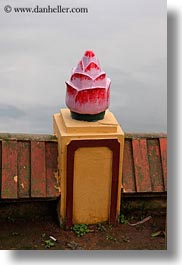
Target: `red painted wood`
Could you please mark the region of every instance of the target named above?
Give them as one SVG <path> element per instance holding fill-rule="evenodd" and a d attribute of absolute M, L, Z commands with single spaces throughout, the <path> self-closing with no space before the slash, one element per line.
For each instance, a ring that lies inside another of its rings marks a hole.
<path fill-rule="evenodd" d="M 30 197 L 30 178 L 31 180 L 30 171 L 30 142 L 28 141 L 19 141 L 18 144 L 18 152 L 17 150 L 18 156 L 18 197 L 21 198 L 25 198 Z"/>
<path fill-rule="evenodd" d="M 1 198 L 8 199 L 16 199 L 17 197 L 18 186 L 17 167 L 17 141 L 13 140 L 11 141 L 2 141 L 2 175 L 1 194 Z"/>
<path fill-rule="evenodd" d="M 74 154 L 77 148 L 74 145 L 75 141 L 71 141 L 67 148 L 67 167 L 66 186 L 66 217 L 65 224 L 67 229 L 71 228 L 71 227 L 73 224 L 73 184 L 74 166 Z"/>
<path fill-rule="evenodd" d="M 165 191 L 167 191 L 167 138 L 161 138 L 159 139 L 160 145 L 161 157 L 162 163 L 163 173 L 164 183 Z"/>
<path fill-rule="evenodd" d="M 149 166 L 147 154 L 147 148 L 146 139 L 133 139 L 132 143 L 133 149 L 134 164 L 136 183 L 136 191 L 139 192 L 148 192 L 152 191 L 150 176 L 149 171 Z"/>
<path fill-rule="evenodd" d="M 46 197 L 46 176 L 45 157 L 45 142 L 37 141 L 31 141 L 31 197 Z"/>
<path fill-rule="evenodd" d="M 75 152 L 78 148 L 87 147 L 100 147 L 105 146 L 109 148 L 113 152 L 112 171 L 112 175 L 111 196 L 110 212 L 109 219 L 109 223 L 113 225 L 116 221 L 117 202 L 118 194 L 118 186 L 119 168 L 120 146 L 120 144 L 117 139 L 101 139 L 99 140 L 72 140 L 69 144 L 67 148 L 67 177 L 66 182 L 67 180 L 66 189 L 66 228 L 70 228 L 72 226 L 73 222 L 72 217 L 73 219 L 73 189 L 74 181 L 73 177 L 74 173 L 74 156 Z"/>
<path fill-rule="evenodd" d="M 55 142 L 47 142 L 45 143 L 46 151 L 46 183 L 47 181 L 46 190 L 46 196 L 49 197 L 57 197 L 60 195 L 58 189 L 58 185 L 56 177 L 57 176 L 58 168 L 58 144 Z"/>
<path fill-rule="evenodd" d="M 108 146 L 113 153 L 112 166 L 112 174 L 111 199 L 110 212 L 110 216 L 109 223 L 111 224 L 115 224 L 116 220 L 117 205 L 118 191 L 118 185 L 119 171 L 120 153 L 120 143 L 115 139 L 111 140 L 107 140 L 108 142 Z"/>
<path fill-rule="evenodd" d="M 159 140 L 157 139 L 149 139 L 147 140 L 148 152 L 149 164 L 150 170 L 150 174 L 152 186 L 152 191 L 155 192 L 162 192 L 164 191 L 163 176 L 162 171 L 161 158 L 159 144 Z"/>
<path fill-rule="evenodd" d="M 132 143 L 131 139 L 125 139 L 124 149 L 123 164 L 123 170 L 122 174 L 123 180 L 122 179 L 123 187 L 123 192 L 136 192 L 136 186 L 135 182 L 134 167 L 133 158 L 132 147 Z"/>
<path fill-rule="evenodd" d="M 26 140 L 20 140 L 17 142 L 12 139 L 10 140 L 0 140 L 0 197 L 5 198 L 26 198 L 30 196 L 35 197 L 55 197 L 59 196 L 58 190 L 55 189 L 56 179 L 53 174 L 57 169 L 57 142 L 52 142 L 32 140 L 32 145 L 28 147 L 30 142 Z M 152 191 L 156 192 L 167 191 L 167 140 L 165 136 L 157 138 L 160 140 L 149 138 L 139 138 L 132 140 L 130 137 L 125 139 L 123 170 L 123 180 L 124 192 L 128 193 L 129 192 Z M 17 177 L 17 182 L 13 180 L 16 175 Z M 140 170 L 142 174 L 140 176 Z M 161 175 L 163 178 L 161 181 Z M 162 189 L 162 183 L 164 187 Z"/>

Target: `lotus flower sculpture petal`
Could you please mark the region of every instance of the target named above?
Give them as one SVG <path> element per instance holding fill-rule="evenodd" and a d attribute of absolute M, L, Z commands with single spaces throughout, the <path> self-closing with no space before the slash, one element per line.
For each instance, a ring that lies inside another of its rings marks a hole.
<path fill-rule="evenodd" d="M 72 118 L 83 120 L 92 121 L 104 118 L 105 110 L 109 107 L 110 97 L 110 86 L 111 80 L 106 77 L 106 73 L 101 69 L 99 62 L 95 55 L 92 51 L 86 51 L 82 59 L 78 64 L 76 68 L 73 69 L 70 80 L 66 82 L 66 105 L 71 111 Z"/>

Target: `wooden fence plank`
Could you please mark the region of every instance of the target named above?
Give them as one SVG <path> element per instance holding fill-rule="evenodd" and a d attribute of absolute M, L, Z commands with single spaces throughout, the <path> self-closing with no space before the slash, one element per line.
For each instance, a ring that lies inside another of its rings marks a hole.
<path fill-rule="evenodd" d="M 1 194 L 1 198 L 6 199 L 15 199 L 17 198 L 18 184 L 17 186 L 18 181 L 17 170 L 17 141 L 15 140 L 11 140 L 13 141 L 2 141 L 2 175 Z"/>
<path fill-rule="evenodd" d="M 126 192 L 136 192 L 136 186 L 135 182 L 134 167 L 133 160 L 132 147 L 132 143 L 131 139 L 125 139 L 124 149 L 123 166 L 122 180 L 123 186 L 123 191 Z"/>
<path fill-rule="evenodd" d="M 55 187 L 57 184 L 56 176 L 57 166 L 57 145 L 56 138 L 52 140 L 52 138 L 30 137 L 28 134 L 25 139 L 20 134 L 18 140 L 13 137 L 15 136 L 11 135 L 5 138 L 0 137 L 0 198 L 10 199 L 34 197 L 55 197 L 59 196 L 59 191 Z M 167 139 L 165 135 L 137 135 L 133 134 L 125 138 L 125 144 L 123 170 L 123 177 L 122 181 L 124 190 L 125 193 L 136 192 L 158 192 L 167 191 Z"/>
<path fill-rule="evenodd" d="M 17 150 L 18 156 L 18 197 L 21 198 L 25 198 L 30 197 L 30 157 L 30 142 L 28 141 L 19 141 L 18 144 L 18 152 Z"/>
<path fill-rule="evenodd" d="M 157 139 L 148 139 L 147 142 L 148 150 L 148 154 L 150 171 L 150 175 L 152 186 L 152 191 L 155 192 L 163 192 L 164 190 L 163 176 L 162 172 L 161 157 L 160 153 L 159 140 Z"/>
<path fill-rule="evenodd" d="M 151 182 L 149 172 L 149 166 L 147 154 L 147 148 L 146 139 L 133 139 L 132 142 L 133 149 L 134 165 L 136 181 L 136 188 L 137 192 L 148 192 L 152 191 Z"/>
<path fill-rule="evenodd" d="M 37 197 L 41 198 L 42 197 L 46 197 L 46 176 L 45 157 L 45 142 L 35 141 L 31 141 L 31 197 Z"/>
<path fill-rule="evenodd" d="M 46 188 L 46 196 L 49 197 L 55 197 L 59 196 L 59 189 L 57 181 L 58 173 L 58 147 L 56 142 L 47 142 L 45 143 L 46 149 L 46 179 L 47 183 Z"/>
<path fill-rule="evenodd" d="M 162 163 L 163 173 L 164 181 L 165 191 L 167 191 L 167 138 L 160 138 L 159 143 L 160 141 L 160 144 L 161 157 Z"/>

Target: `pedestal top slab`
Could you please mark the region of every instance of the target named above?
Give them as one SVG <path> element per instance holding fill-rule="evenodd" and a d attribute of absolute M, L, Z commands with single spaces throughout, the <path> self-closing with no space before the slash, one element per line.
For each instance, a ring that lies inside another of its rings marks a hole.
<path fill-rule="evenodd" d="M 111 112 L 107 110 L 105 114 L 105 116 L 103 120 L 101 120 L 94 122 L 81 121 L 72 119 L 70 114 L 70 110 L 68 109 L 61 109 L 60 112 L 61 117 L 62 121 L 67 133 L 111 133 L 115 133 L 117 132 L 117 128 L 119 124 L 114 116 Z"/>

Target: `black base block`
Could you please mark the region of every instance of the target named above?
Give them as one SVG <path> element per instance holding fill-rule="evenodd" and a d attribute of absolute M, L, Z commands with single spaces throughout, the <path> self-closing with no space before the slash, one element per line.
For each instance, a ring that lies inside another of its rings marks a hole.
<path fill-rule="evenodd" d="M 101 112 L 97 114 L 82 114 L 71 111 L 71 117 L 74 119 L 82 121 L 94 122 L 95 121 L 102 120 L 104 118 L 105 112 L 106 111 Z"/>

